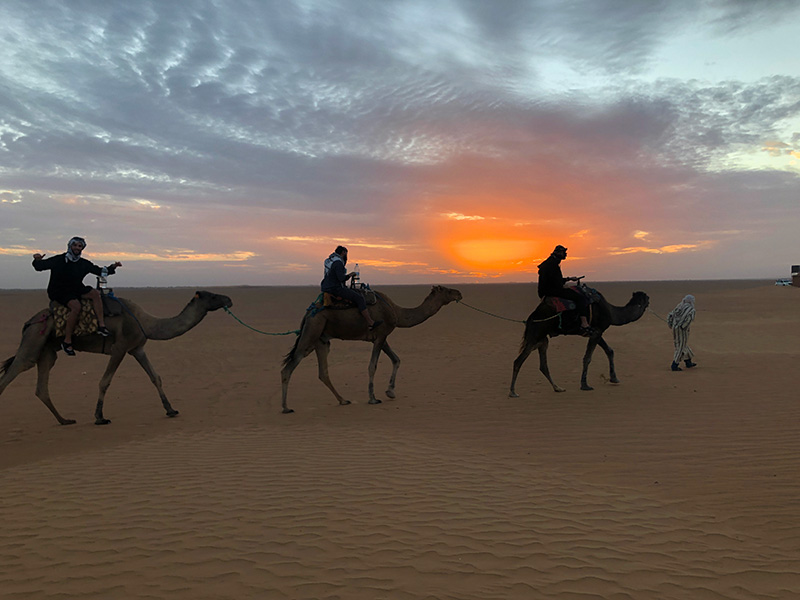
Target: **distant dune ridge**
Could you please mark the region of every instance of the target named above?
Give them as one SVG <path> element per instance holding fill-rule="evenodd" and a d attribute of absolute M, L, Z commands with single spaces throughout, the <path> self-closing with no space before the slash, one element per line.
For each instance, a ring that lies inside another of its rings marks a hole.
<path fill-rule="evenodd" d="M 791 599 L 800 591 L 800 405 L 796 399 L 796 375 L 800 349 L 800 290 L 763 281 L 593 283 L 611 303 L 624 304 L 637 289 L 650 295 L 650 311 L 635 323 L 608 329 L 605 338 L 614 351 L 619 385 L 608 384 L 608 361 L 598 349 L 588 370 L 592 392 L 579 391 L 584 338 L 552 338 L 548 355 L 552 377 L 567 392 L 555 394 L 532 355 L 516 382 L 517 399 L 507 396 L 524 320 L 537 304 L 535 284 L 457 285 L 465 302 L 491 315 L 454 302 L 417 328 L 395 330 L 390 342 L 401 360 L 394 400 L 383 395 L 392 367 L 383 355 L 374 382 L 381 405 L 367 405 L 369 343 L 333 340 L 329 359 L 332 381 L 352 405 L 341 407 L 317 377 L 316 358 L 311 354 L 292 374 L 292 415 L 281 415 L 280 367 L 304 312 L 317 293 L 315 287 L 208 287 L 232 298 L 234 315 L 263 335 L 218 310 L 179 339 L 147 342 L 147 352 L 179 417 L 167 419 L 155 389 L 135 360 L 124 360 L 104 400 L 108 426 L 93 425 L 97 386 L 108 358 L 97 355 L 59 356 L 49 384 L 55 406 L 77 424 L 60 427 L 35 395 L 36 369 L 21 374 L 0 397 L 0 598 L 90 598 L 493 599 Z M 22 324 L 48 303 L 44 291 L 0 291 L 0 361 L 16 353 Z M 672 335 L 662 319 L 685 294 L 694 294 L 698 310 L 690 338 L 698 368 L 672 373 Z M 115 289 L 155 316 L 174 316 L 186 303 L 187 289 Z M 431 286 L 382 286 L 399 306 L 416 306 Z"/>

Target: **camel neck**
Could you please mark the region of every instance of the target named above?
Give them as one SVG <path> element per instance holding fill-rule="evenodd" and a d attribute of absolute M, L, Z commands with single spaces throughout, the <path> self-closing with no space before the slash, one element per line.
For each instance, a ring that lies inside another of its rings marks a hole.
<path fill-rule="evenodd" d="M 419 306 L 412 308 L 396 307 L 397 317 L 397 327 L 404 328 L 412 327 L 418 325 L 437 313 L 442 308 L 443 304 L 435 299 L 433 294 L 429 294 Z"/>
<path fill-rule="evenodd" d="M 192 301 L 176 316 L 168 318 L 160 318 L 145 314 L 139 318 L 148 339 L 157 340 L 167 340 L 180 336 L 198 324 L 205 317 L 205 312 L 198 309 L 196 302 Z"/>
<path fill-rule="evenodd" d="M 619 326 L 627 324 L 637 320 L 643 315 L 644 309 L 641 305 L 635 304 L 630 304 L 620 307 L 608 304 L 609 311 L 611 318 L 611 324 L 615 326 Z"/>

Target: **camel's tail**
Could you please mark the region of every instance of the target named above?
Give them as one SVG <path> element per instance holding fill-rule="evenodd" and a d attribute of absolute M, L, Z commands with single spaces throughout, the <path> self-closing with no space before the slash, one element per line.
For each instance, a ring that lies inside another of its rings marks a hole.
<path fill-rule="evenodd" d="M 285 356 L 282 364 L 284 367 L 293 362 L 294 361 L 296 352 L 302 335 L 302 331 L 304 327 L 309 313 L 306 312 L 301 322 L 298 333 L 296 337 L 295 342 L 291 350 Z"/>
<path fill-rule="evenodd" d="M 13 356 L 3 362 L 0 366 L 0 374 L 5 373 L 14 361 L 16 357 L 17 356 Z"/>

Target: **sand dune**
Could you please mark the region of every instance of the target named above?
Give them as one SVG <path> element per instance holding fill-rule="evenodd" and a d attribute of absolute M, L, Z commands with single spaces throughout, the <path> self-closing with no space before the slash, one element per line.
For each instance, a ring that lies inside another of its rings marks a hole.
<path fill-rule="evenodd" d="M 800 409 L 794 392 L 800 332 L 799 290 L 753 281 L 732 282 L 656 282 L 595 284 L 613 304 L 624 304 L 639 288 L 651 295 L 651 311 L 636 323 L 608 330 L 606 338 L 615 351 L 620 385 L 606 383 L 607 360 L 598 350 L 589 371 L 593 392 L 579 391 L 584 339 L 558 337 L 550 345 L 551 373 L 566 392 L 555 394 L 531 358 L 517 381 L 518 400 L 507 398 L 512 363 L 518 352 L 523 320 L 536 303 L 534 285 L 459 285 L 466 303 L 497 316 L 452 304 L 418 327 L 392 333 L 392 346 L 402 359 L 395 400 L 367 405 L 368 344 L 333 340 L 330 375 L 352 405 L 340 407 L 319 380 L 313 354 L 296 369 L 289 394 L 294 415 L 280 415 L 280 360 L 294 341 L 293 335 L 262 335 L 218 311 L 181 338 L 146 345 L 179 418 L 166 419 L 155 389 L 133 359 L 124 361 L 106 397 L 105 411 L 112 425 L 96 427 L 92 418 L 104 356 L 60 357 L 50 379 L 54 403 L 78 424 L 61 427 L 34 395 L 35 369 L 22 374 L 0 397 L 0 598 L 17 598 L 576 599 L 790 599 L 800 590 Z M 233 298 L 235 316 L 260 331 L 282 334 L 296 329 L 314 288 L 215 288 Z M 698 315 L 690 339 L 699 368 L 671 373 L 671 334 L 661 319 L 687 292 L 697 296 Z M 42 291 L 0 291 L 0 359 L 15 353 L 22 323 L 47 301 Z M 177 314 L 194 292 L 186 289 L 116 289 L 159 317 Z M 430 286 L 388 286 L 382 289 L 404 307 L 419 304 Z M 383 356 L 376 379 L 376 393 L 384 390 L 391 368 Z"/>

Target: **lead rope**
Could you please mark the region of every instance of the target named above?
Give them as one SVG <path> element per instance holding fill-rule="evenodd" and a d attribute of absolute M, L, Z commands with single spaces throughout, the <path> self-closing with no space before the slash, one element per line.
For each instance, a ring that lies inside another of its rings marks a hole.
<path fill-rule="evenodd" d="M 655 316 L 659 319 L 666 323 L 668 323 L 668 321 L 667 320 L 663 318 L 655 312 L 653 311 L 652 311 L 648 306 L 647 311 Z"/>
<path fill-rule="evenodd" d="M 526 322 L 501 316 L 481 309 L 470 305 L 460 300 L 457 303 L 465 306 L 479 312 L 501 319 L 513 322 L 520 323 L 524 323 Z"/>
<path fill-rule="evenodd" d="M 293 334 L 298 335 L 300 334 L 300 330 L 289 331 L 281 333 L 267 332 L 261 331 L 248 325 L 231 312 L 227 307 L 223 307 L 223 310 L 241 324 L 247 328 L 258 333 L 265 335 L 279 336 Z"/>

